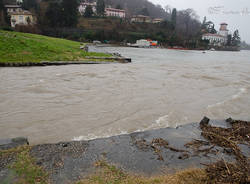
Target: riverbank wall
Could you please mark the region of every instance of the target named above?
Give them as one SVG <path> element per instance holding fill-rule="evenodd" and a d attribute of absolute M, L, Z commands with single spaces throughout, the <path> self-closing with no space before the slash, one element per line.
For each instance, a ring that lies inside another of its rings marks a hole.
<path fill-rule="evenodd" d="M 131 58 L 115 57 L 110 57 L 106 58 L 100 57 L 86 57 L 86 61 L 50 61 L 32 62 L 0 62 L 0 67 L 22 67 L 41 66 L 52 66 L 69 65 L 73 65 L 90 64 L 101 64 L 120 63 L 130 63 L 132 62 Z"/>

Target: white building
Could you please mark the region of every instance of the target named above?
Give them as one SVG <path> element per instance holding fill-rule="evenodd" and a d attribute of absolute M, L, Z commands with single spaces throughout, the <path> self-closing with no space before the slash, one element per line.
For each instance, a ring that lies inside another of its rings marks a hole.
<path fill-rule="evenodd" d="M 227 27 L 228 24 L 224 23 L 222 23 L 220 28 L 220 32 L 219 30 L 218 34 L 214 34 L 208 33 L 202 35 L 202 40 L 209 40 L 209 45 L 214 46 L 224 46 L 222 45 L 226 44 L 228 35 L 229 30 L 228 32 Z"/>
<path fill-rule="evenodd" d="M 213 46 L 222 46 L 225 42 L 226 44 L 227 38 L 221 35 L 217 34 L 213 34 L 207 33 L 206 35 L 205 33 L 202 37 L 203 40 L 209 40 L 209 44 Z"/>
<path fill-rule="evenodd" d="M 82 2 L 82 4 L 81 2 L 78 8 L 79 13 L 82 15 L 85 13 L 87 6 L 91 6 L 92 8 L 93 13 L 96 13 L 96 4 L 97 6 L 96 2 L 90 3 L 86 2 Z"/>
<path fill-rule="evenodd" d="M 125 18 L 126 16 L 125 10 L 118 9 L 112 8 L 105 8 L 105 12 L 106 16 L 110 17 L 114 17 Z"/>
<path fill-rule="evenodd" d="M 227 37 L 229 32 L 229 30 L 227 28 L 228 24 L 226 23 L 222 23 L 220 24 L 221 26 L 219 32 L 219 34 L 225 37 Z"/>
<path fill-rule="evenodd" d="M 18 12 L 22 11 L 22 9 L 20 5 L 5 5 L 5 7 L 7 11 L 8 14 L 14 12 Z"/>
<path fill-rule="evenodd" d="M 164 21 L 165 20 L 160 18 L 156 18 L 152 20 L 152 23 L 156 23 L 154 24 L 160 23 Z"/>
<path fill-rule="evenodd" d="M 152 21 L 152 19 L 148 16 L 140 15 L 136 15 L 131 18 L 131 22 L 142 23 L 151 23 Z"/>
<path fill-rule="evenodd" d="M 23 11 L 13 12 L 9 13 L 9 14 L 11 18 L 11 27 L 15 27 L 17 25 L 29 25 L 29 24 L 31 25 L 36 23 L 36 17 L 30 12 L 25 10 Z"/>

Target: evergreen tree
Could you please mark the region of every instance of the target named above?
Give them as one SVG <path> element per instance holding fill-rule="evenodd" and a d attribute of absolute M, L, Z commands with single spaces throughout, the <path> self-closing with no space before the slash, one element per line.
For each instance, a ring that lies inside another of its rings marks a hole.
<path fill-rule="evenodd" d="M 237 29 L 235 32 L 234 30 L 232 41 L 232 45 L 235 46 L 239 46 L 241 42 L 241 38 L 240 37 L 239 32 Z"/>
<path fill-rule="evenodd" d="M 203 20 L 202 26 L 203 25 L 205 25 L 207 21 L 205 20 L 207 20 L 206 17 L 206 15 Z"/>
<path fill-rule="evenodd" d="M 4 18 L 4 7 L 3 0 L 0 0 L 0 25 L 3 25 L 5 23 Z"/>
<path fill-rule="evenodd" d="M 116 7 L 116 9 L 122 9 L 121 5 L 119 3 Z"/>
<path fill-rule="evenodd" d="M 3 11 L 4 9 L 4 5 L 3 0 L 0 0 L 0 11 Z"/>
<path fill-rule="evenodd" d="M 93 13 L 93 10 L 91 6 L 89 4 L 86 8 L 83 16 L 87 18 L 92 17 Z"/>
<path fill-rule="evenodd" d="M 34 9 L 36 12 L 38 8 L 38 4 L 36 0 L 23 0 L 22 4 L 22 8 L 26 10 L 29 10 Z"/>
<path fill-rule="evenodd" d="M 176 27 L 177 15 L 177 10 L 175 7 L 172 11 L 171 18 L 171 22 L 175 30 Z"/>
<path fill-rule="evenodd" d="M 78 21 L 78 0 L 63 0 L 61 5 L 62 7 L 62 17 L 61 17 L 63 20 L 63 26 L 68 27 L 75 27 L 77 25 Z"/>
<path fill-rule="evenodd" d="M 59 27 L 63 24 L 62 13 L 62 9 L 60 4 L 56 2 L 50 2 L 46 12 L 45 15 L 47 22 L 48 26 L 53 27 Z"/>
<path fill-rule="evenodd" d="M 31 20 L 30 17 L 27 17 L 26 20 L 29 26 L 31 24 Z"/>
<path fill-rule="evenodd" d="M 146 7 L 142 9 L 140 14 L 145 16 L 149 16 L 150 15 L 148 9 Z"/>
<path fill-rule="evenodd" d="M 201 29 L 206 30 L 207 26 L 207 21 L 206 16 L 205 16 L 202 23 L 201 28 Z"/>
<path fill-rule="evenodd" d="M 3 0 L 0 0 L 0 25 L 6 25 L 10 26 L 10 17 L 7 12 L 6 7 L 5 9 Z"/>
<path fill-rule="evenodd" d="M 232 35 L 230 33 L 227 37 L 227 44 L 225 45 L 230 46 L 232 45 Z"/>
<path fill-rule="evenodd" d="M 97 14 L 100 16 L 104 16 L 105 12 L 105 4 L 104 0 L 97 0 Z"/>

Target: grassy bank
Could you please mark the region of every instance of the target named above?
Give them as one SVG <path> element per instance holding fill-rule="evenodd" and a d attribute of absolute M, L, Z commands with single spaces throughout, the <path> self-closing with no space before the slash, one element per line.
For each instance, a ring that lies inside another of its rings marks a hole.
<path fill-rule="evenodd" d="M 95 162 L 96 173 L 82 180 L 72 183 L 77 184 L 173 184 L 171 183 L 180 184 L 207 184 L 218 183 L 233 184 L 248 183 L 249 179 L 248 181 L 247 173 L 242 173 L 243 170 L 241 168 L 238 164 L 238 162 L 234 163 L 222 162 L 220 161 L 216 163 L 209 165 L 203 169 L 195 168 L 191 168 L 178 171 L 174 174 L 170 174 L 167 172 L 161 174 L 153 177 L 146 177 L 142 175 L 137 174 L 129 173 L 117 168 L 117 167 L 108 163 L 104 160 Z M 29 146 L 23 146 L 8 150 L 0 150 L 0 169 L 8 168 L 9 172 L 8 177 L 3 180 L 2 183 L 19 183 L 34 184 L 36 183 L 47 184 L 51 183 L 49 178 L 50 178 L 49 172 L 37 164 L 38 163 L 35 158 L 30 155 L 30 150 L 33 148 Z"/>
<path fill-rule="evenodd" d="M 231 127 L 225 128 L 211 125 L 208 118 L 204 117 L 200 124 L 201 135 L 206 140 L 200 140 L 194 139 L 189 142 L 185 143 L 185 150 L 180 150 L 169 145 L 167 141 L 162 138 L 153 139 L 150 142 L 138 140 L 135 148 L 139 147 L 140 157 L 143 149 L 147 152 L 152 151 L 158 161 L 164 161 L 162 154 L 171 154 L 184 151 L 186 154 L 190 154 L 183 163 L 188 162 L 195 157 L 199 157 L 199 161 L 197 165 L 193 163 L 190 167 L 186 166 L 184 170 L 176 170 L 165 165 L 165 171 L 161 166 L 157 176 L 151 177 L 147 177 L 138 170 L 138 172 L 133 172 L 129 169 L 122 169 L 123 164 L 119 164 L 118 159 L 112 159 L 112 155 L 103 150 L 98 157 L 99 146 L 103 143 L 98 139 L 97 150 L 86 141 L 80 142 L 62 143 L 45 145 L 29 146 L 28 145 L 6 150 L 0 150 L 0 173 L 4 175 L 4 183 L 24 183 L 28 184 L 37 183 L 57 183 L 65 179 L 67 183 L 84 184 L 169 184 L 215 184 L 219 183 L 228 184 L 241 184 L 250 183 L 250 178 L 249 174 L 250 166 L 249 152 L 250 138 L 250 122 L 230 119 L 225 120 Z M 212 156 L 217 158 L 213 161 L 206 161 L 203 158 Z M 116 151 L 115 154 L 119 154 L 119 158 L 124 158 L 120 151 Z M 116 142 L 126 148 L 126 142 Z M 95 173 L 84 172 L 87 168 Z M 131 158 L 126 154 L 126 159 L 130 162 Z M 167 149 L 175 152 L 162 152 Z M 89 155 L 95 155 L 95 156 L 88 160 Z M 139 158 L 133 155 L 133 161 Z M 151 167 L 151 163 L 143 166 L 147 167 Z M 219 151 L 224 153 L 227 155 L 220 155 Z M 91 164 L 86 166 L 89 160 Z M 116 162 L 116 166 L 111 164 Z M 131 135 L 128 140 L 131 141 Z M 115 139 L 111 138 L 113 143 Z M 130 142 L 132 147 L 134 143 Z M 199 169 L 202 164 L 203 168 Z M 191 167 L 199 167 L 197 168 L 189 168 Z M 49 180 L 53 178 L 53 182 Z M 135 170 L 138 167 L 134 166 Z M 145 162 L 147 157 L 145 155 Z"/>
<path fill-rule="evenodd" d="M 54 38 L 40 35 L 5 31 L 0 30 L 0 63 L 12 62 L 15 63 L 33 62 L 50 61 L 81 61 L 86 60 L 86 56 L 91 57 L 91 56 L 98 57 L 109 57 L 109 54 L 97 53 L 85 52 L 80 49 L 80 43 L 63 39 Z"/>
<path fill-rule="evenodd" d="M 159 176 L 155 177 L 146 177 L 137 175 L 129 174 L 104 161 L 99 161 L 95 165 L 97 170 L 96 174 L 90 176 L 83 180 L 76 182 L 76 184 L 133 184 L 170 184 L 174 183 L 179 184 L 203 184 L 208 182 L 208 178 L 204 169 L 188 169 L 178 172 L 174 174 L 163 174 Z M 3 167 L 7 167 L 11 171 L 9 177 L 5 180 L 1 182 L 6 183 L 13 183 L 11 182 L 20 183 L 33 184 L 37 183 L 46 184 L 50 183 L 49 178 L 49 174 L 41 167 L 36 164 L 36 160 L 30 156 L 30 151 L 31 147 L 27 146 L 22 146 L 20 147 L 4 151 L 0 151 L 0 160 L 2 164 L 0 168 Z M 4 160 L 11 161 L 6 166 Z"/>
<path fill-rule="evenodd" d="M 32 147 L 26 146 L 20 146 L 20 147 L 8 150 L 1 150 L 0 153 L 0 170 L 4 168 L 8 168 L 9 169 L 9 173 L 7 178 L 6 178 L 2 181 L 0 181 L 0 183 L 6 184 L 11 183 L 24 184 L 22 183 L 31 184 L 39 183 L 41 184 L 45 184 L 49 183 L 48 176 L 47 172 L 41 167 L 37 165 L 35 159 L 30 156 L 30 148 Z"/>
<path fill-rule="evenodd" d="M 76 183 L 77 184 L 174 184 L 172 183 L 179 184 L 203 184 L 208 183 L 208 178 L 206 174 L 205 169 L 188 169 L 181 171 L 178 172 L 174 174 L 163 174 L 158 176 L 152 177 L 146 177 L 137 175 L 129 174 L 126 173 L 112 165 L 107 164 L 105 161 L 100 161 L 96 163 L 96 166 L 100 168 L 100 170 L 98 170 L 96 174 L 86 179 Z"/>

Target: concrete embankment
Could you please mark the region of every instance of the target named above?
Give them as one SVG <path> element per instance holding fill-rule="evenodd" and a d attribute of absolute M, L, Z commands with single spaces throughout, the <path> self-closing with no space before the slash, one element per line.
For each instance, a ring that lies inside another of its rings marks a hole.
<path fill-rule="evenodd" d="M 246 161 L 250 154 L 250 123 L 246 122 L 229 119 L 225 121 L 216 121 L 205 118 L 199 123 L 194 123 L 173 128 L 169 128 L 154 130 L 143 132 L 138 132 L 126 135 L 121 135 L 108 138 L 87 141 L 69 142 L 64 142 L 56 144 L 44 144 L 32 146 L 30 150 L 30 155 L 36 159 L 36 164 L 43 167 L 50 175 L 51 183 L 68 183 L 77 181 L 87 176 L 91 173 L 95 171 L 95 163 L 100 160 L 104 160 L 128 172 L 150 176 L 158 174 L 165 170 L 172 172 L 182 169 L 189 168 L 201 168 L 217 162 L 221 160 L 225 162 L 235 162 L 240 163 L 244 174 L 249 166 L 249 161 Z M 10 172 L 5 161 L 5 165 L 1 164 L 0 171 L 0 180 L 9 178 Z M 7 149 L 17 146 L 13 140 L 2 142 L 0 149 Z M 27 144 L 27 139 L 17 139 L 20 143 Z"/>
<path fill-rule="evenodd" d="M 88 57 L 87 56 L 86 61 L 51 61 L 33 62 L 0 62 L 0 67 L 20 67 L 39 66 L 54 66 L 67 65 L 71 65 L 90 64 L 101 64 L 120 63 L 131 63 L 131 58 L 115 57 L 110 57 L 106 58 L 100 57 Z"/>

